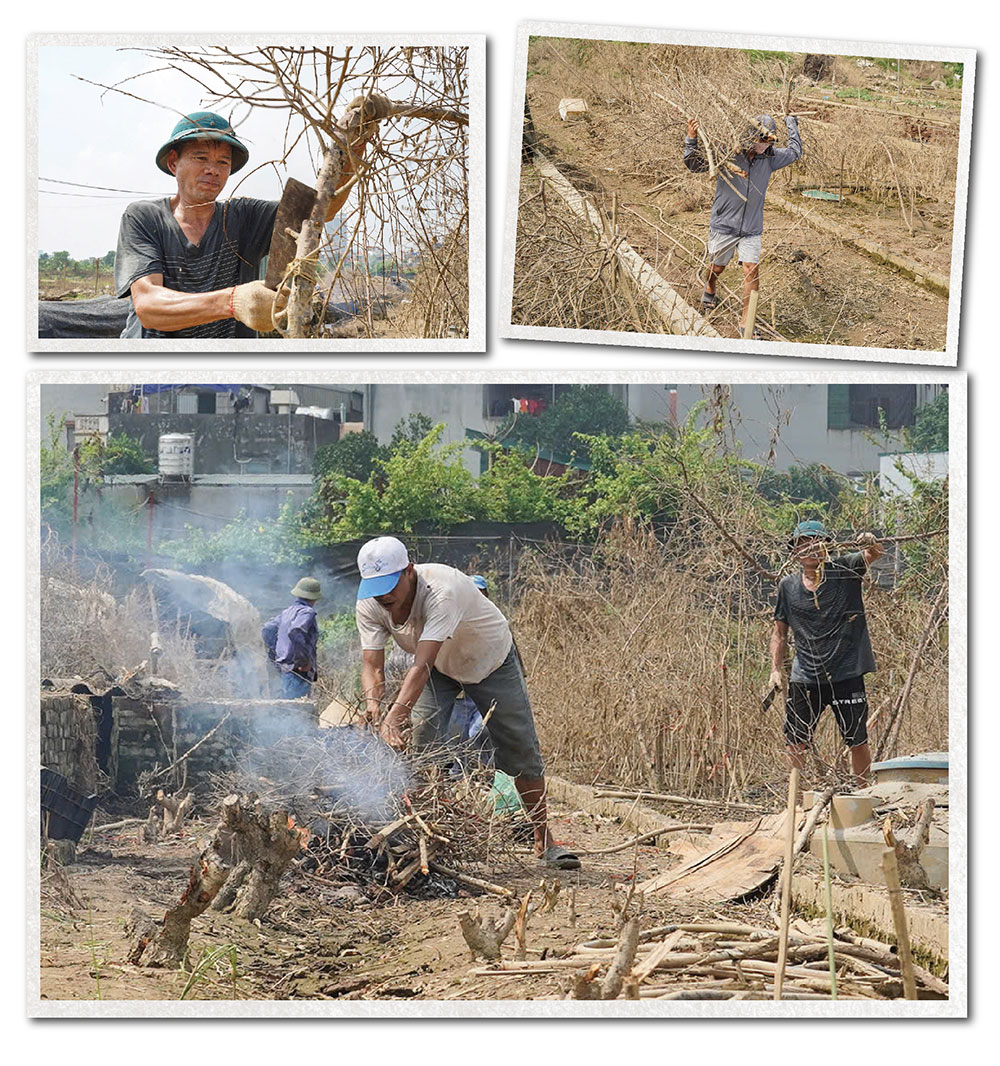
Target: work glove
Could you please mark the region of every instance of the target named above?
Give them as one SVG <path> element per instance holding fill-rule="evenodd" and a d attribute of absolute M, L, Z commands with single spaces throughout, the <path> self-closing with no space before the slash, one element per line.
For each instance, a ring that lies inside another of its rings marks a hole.
<path fill-rule="evenodd" d="M 273 316 L 282 309 L 287 301 L 287 290 L 283 290 L 279 293 L 266 287 L 263 281 L 259 280 L 236 286 L 233 291 L 231 301 L 234 318 L 257 332 L 272 332 L 275 328 Z"/>
<path fill-rule="evenodd" d="M 775 689 L 781 690 L 783 687 L 783 676 L 781 670 L 772 670 L 769 676 L 768 685 L 767 687 L 769 691 Z"/>
<path fill-rule="evenodd" d="M 347 112 L 358 109 L 362 122 L 377 122 L 387 118 L 392 114 L 393 104 L 385 95 L 375 93 L 360 95 L 351 100 L 347 106 Z"/>

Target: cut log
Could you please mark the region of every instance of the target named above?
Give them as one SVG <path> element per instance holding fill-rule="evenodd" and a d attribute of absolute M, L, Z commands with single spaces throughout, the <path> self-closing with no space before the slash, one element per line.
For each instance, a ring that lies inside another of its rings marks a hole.
<path fill-rule="evenodd" d="M 168 794 L 161 789 L 156 792 L 155 803 L 163 809 L 162 836 L 181 835 L 183 831 L 185 817 L 191 810 L 194 804 L 194 797 L 193 792 Z"/>
<path fill-rule="evenodd" d="M 631 918 L 625 924 L 621 932 L 617 954 L 601 986 L 601 999 L 612 1000 L 618 997 L 625 979 L 631 972 L 635 959 L 638 946 L 639 930 L 639 919 Z"/>
<path fill-rule="evenodd" d="M 586 201 L 576 188 L 543 154 L 535 152 L 535 167 L 575 214 L 591 227 L 597 236 L 616 257 L 642 294 L 664 320 L 671 334 L 719 338 L 719 334 L 703 316 L 686 302 L 677 291 L 624 240 L 607 240 L 606 229 L 603 218 L 595 207 Z"/>
<path fill-rule="evenodd" d="M 520 909 L 509 905 L 503 918 L 498 920 L 489 920 L 482 917 L 478 912 L 474 915 L 469 911 L 461 911 L 458 916 L 461 930 L 472 955 L 473 961 L 479 956 L 491 962 L 499 962 L 501 957 L 501 946 L 513 928 Z"/>

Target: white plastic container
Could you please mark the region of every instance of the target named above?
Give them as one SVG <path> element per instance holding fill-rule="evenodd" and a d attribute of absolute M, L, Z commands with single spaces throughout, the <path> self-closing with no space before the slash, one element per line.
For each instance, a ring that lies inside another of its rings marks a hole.
<path fill-rule="evenodd" d="M 158 443 L 158 467 L 160 476 L 166 479 L 189 479 L 193 476 L 194 456 L 194 434 L 182 434 L 176 433 L 160 435 Z"/>

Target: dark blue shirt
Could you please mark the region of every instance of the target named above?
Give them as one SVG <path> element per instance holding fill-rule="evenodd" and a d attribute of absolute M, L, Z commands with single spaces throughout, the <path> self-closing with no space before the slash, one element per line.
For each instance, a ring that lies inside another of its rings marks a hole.
<path fill-rule="evenodd" d="M 316 668 L 318 637 L 318 624 L 313 604 L 300 598 L 262 627 L 262 637 L 270 657 L 282 672 L 295 672 L 310 681 L 316 680 Z"/>

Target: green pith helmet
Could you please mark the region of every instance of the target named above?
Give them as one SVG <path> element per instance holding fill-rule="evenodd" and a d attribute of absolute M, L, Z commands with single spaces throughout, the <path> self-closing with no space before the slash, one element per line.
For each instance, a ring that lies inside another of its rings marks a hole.
<path fill-rule="evenodd" d="M 238 172 L 248 161 L 249 153 L 247 149 L 238 139 L 228 120 L 213 112 L 202 111 L 193 113 L 183 118 L 175 125 L 170 138 L 158 151 L 156 157 L 156 165 L 161 171 L 171 174 L 166 162 L 169 152 L 188 140 L 216 140 L 225 142 L 231 146 L 233 155 L 230 173 Z"/>
<path fill-rule="evenodd" d="M 300 579 L 291 591 L 291 595 L 298 598 L 314 601 L 322 599 L 320 583 L 315 578 L 309 577 L 305 577 Z"/>
<path fill-rule="evenodd" d="M 789 541 L 789 547 L 794 548 L 798 540 L 805 538 L 816 538 L 829 541 L 833 539 L 833 535 L 827 530 L 820 520 L 807 520 L 797 524 Z"/>

